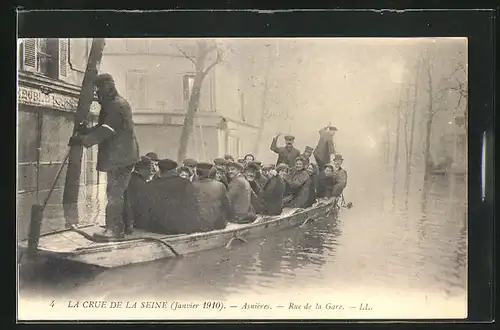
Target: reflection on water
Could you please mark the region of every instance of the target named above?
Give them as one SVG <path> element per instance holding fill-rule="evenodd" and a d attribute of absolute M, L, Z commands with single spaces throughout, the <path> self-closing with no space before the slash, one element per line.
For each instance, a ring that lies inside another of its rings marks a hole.
<path fill-rule="evenodd" d="M 21 299 L 48 294 L 69 297 L 103 299 L 141 297 L 152 299 L 196 298 L 225 299 L 248 296 L 275 296 L 282 293 L 307 295 L 308 290 L 330 294 L 347 290 L 370 290 L 373 294 L 382 295 L 388 292 L 404 292 L 408 290 L 455 299 L 462 299 L 465 307 L 467 251 L 466 226 L 466 187 L 464 181 L 451 178 L 435 178 L 423 184 L 411 183 L 416 188 L 410 195 L 406 206 L 404 194 L 392 206 L 392 191 L 354 184 L 346 197 L 355 204 L 353 209 L 343 211 L 338 220 L 328 218 L 317 221 L 303 228 L 294 228 L 232 248 L 208 251 L 176 260 L 167 260 L 109 270 L 102 270 L 57 263 L 43 265 L 33 273 L 23 271 L 21 279 Z"/>

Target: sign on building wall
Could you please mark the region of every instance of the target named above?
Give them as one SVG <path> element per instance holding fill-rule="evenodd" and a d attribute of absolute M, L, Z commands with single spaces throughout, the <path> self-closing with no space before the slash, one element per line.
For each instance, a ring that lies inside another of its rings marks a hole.
<path fill-rule="evenodd" d="M 78 104 L 78 99 L 75 97 L 64 95 L 57 93 L 51 93 L 47 94 L 38 89 L 22 86 L 18 86 L 18 103 L 28 105 L 39 107 L 44 107 L 67 111 L 75 112 Z M 100 107 L 97 102 L 93 102 L 90 111 L 94 113 L 99 112 Z"/>

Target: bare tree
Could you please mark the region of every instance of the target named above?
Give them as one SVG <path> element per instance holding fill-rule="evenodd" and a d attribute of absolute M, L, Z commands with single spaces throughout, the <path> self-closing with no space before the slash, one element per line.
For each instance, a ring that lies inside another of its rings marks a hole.
<path fill-rule="evenodd" d="M 395 151 L 393 161 L 393 170 L 392 201 L 393 207 L 395 207 L 396 201 L 396 195 L 397 177 L 399 160 L 400 138 L 401 116 L 402 97 L 401 96 L 397 106 L 396 118 L 397 118 L 395 137 L 396 138 Z"/>
<path fill-rule="evenodd" d="M 408 202 L 408 198 L 410 187 L 410 181 L 412 169 L 412 164 L 414 141 L 415 123 L 416 111 L 417 107 L 418 87 L 420 68 L 420 62 L 418 59 L 417 61 L 415 79 L 413 90 L 412 104 L 410 118 L 411 125 L 408 133 L 409 135 L 409 141 L 407 145 L 406 170 L 405 185 L 406 203 Z"/>
<path fill-rule="evenodd" d="M 451 76 L 443 77 L 441 81 L 437 83 L 433 81 L 433 59 L 427 52 L 426 56 L 421 55 L 420 57 L 422 65 L 427 82 L 427 88 L 426 88 L 428 100 L 427 106 L 426 131 L 424 149 L 424 156 L 425 172 L 424 179 L 429 178 L 429 170 L 433 167 L 434 163 L 431 157 L 431 153 L 430 153 L 433 122 L 436 114 L 446 108 L 440 104 L 450 89 L 448 82 Z M 436 91 L 437 86 L 442 87 Z M 446 82 L 445 86 L 442 85 Z"/>
<path fill-rule="evenodd" d="M 180 143 L 177 158 L 180 163 L 186 156 L 189 139 L 193 131 L 194 118 L 199 106 L 200 100 L 200 94 L 203 82 L 208 73 L 218 64 L 222 61 L 222 53 L 215 43 L 211 44 L 204 40 L 197 40 L 196 54 L 194 58 L 185 51 L 178 47 L 178 49 L 187 59 L 191 61 L 195 68 L 195 75 L 191 92 L 189 98 L 183 128 L 180 139 Z M 205 65 L 209 56 L 215 52 L 215 59 L 207 67 Z"/>

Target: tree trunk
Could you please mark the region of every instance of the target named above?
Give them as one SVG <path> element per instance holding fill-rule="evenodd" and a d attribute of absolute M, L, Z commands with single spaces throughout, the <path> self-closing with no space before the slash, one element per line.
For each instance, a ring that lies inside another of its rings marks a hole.
<path fill-rule="evenodd" d="M 257 156 L 264 128 L 265 122 L 269 117 L 269 112 L 267 106 L 267 101 L 269 89 L 268 84 L 269 86 L 269 78 L 271 70 L 274 64 L 274 57 L 272 54 L 272 49 L 269 45 L 269 60 L 264 80 L 262 95 L 261 111 L 261 115 L 258 132 L 254 147 L 254 155 Z"/>
<path fill-rule="evenodd" d="M 396 201 L 396 195 L 397 179 L 398 165 L 399 159 L 400 137 L 401 115 L 401 99 L 400 99 L 397 110 L 397 117 L 396 134 L 395 132 L 396 137 L 396 141 L 394 157 L 393 164 L 393 174 L 392 197 L 392 201 L 393 207 L 395 207 Z"/>
<path fill-rule="evenodd" d="M 79 125 L 87 119 L 89 114 L 91 105 L 94 99 L 94 88 L 93 84 L 98 72 L 97 67 L 101 60 L 105 44 L 105 39 L 101 38 L 94 38 L 92 44 L 88 60 L 85 74 L 83 80 L 74 120 L 73 136 L 75 134 Z M 68 165 L 66 175 L 63 197 L 63 206 L 65 218 L 68 224 L 76 224 L 79 219 L 77 204 L 78 200 L 82 162 L 83 146 L 72 146 L 69 151 Z"/>
<path fill-rule="evenodd" d="M 411 120 L 410 137 L 408 154 L 407 171 L 407 179 L 405 184 L 406 201 L 408 198 L 410 188 L 410 184 L 411 180 L 410 179 L 411 175 L 414 141 L 415 121 L 417 105 L 418 88 L 419 74 L 420 67 L 418 63 L 415 79 L 413 98 L 413 103 L 412 107 Z"/>
<path fill-rule="evenodd" d="M 426 125 L 426 137 L 424 149 L 424 161 L 425 165 L 424 180 L 428 180 L 429 174 L 431 157 L 430 152 L 431 137 L 432 131 L 432 125 L 434 116 L 433 105 L 433 91 L 432 80 L 430 72 L 430 68 L 428 66 L 427 70 L 428 80 L 428 115 Z"/>
<path fill-rule="evenodd" d="M 200 96 L 203 80 L 208 72 L 204 72 L 205 61 L 209 51 L 207 44 L 202 40 L 198 45 L 197 55 L 195 61 L 196 72 L 191 93 L 189 100 L 183 125 L 183 128 L 180 139 L 180 144 L 177 157 L 178 162 L 180 163 L 186 158 L 189 139 L 193 131 L 194 119 L 199 106 Z"/>

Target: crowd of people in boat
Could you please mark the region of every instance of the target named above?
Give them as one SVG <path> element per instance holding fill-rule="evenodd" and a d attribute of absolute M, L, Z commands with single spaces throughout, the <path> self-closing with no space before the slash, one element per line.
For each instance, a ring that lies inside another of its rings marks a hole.
<path fill-rule="evenodd" d="M 124 220 L 126 233 L 132 232 L 134 228 L 162 234 L 184 234 L 225 228 L 228 222 L 237 223 L 250 223 L 255 221 L 259 215 L 275 216 L 281 214 L 284 208 L 309 208 L 319 199 L 340 197 L 347 183 L 347 173 L 342 167 L 343 157 L 332 152 L 331 137 L 336 131 L 335 127 L 330 126 L 320 131 L 320 141 L 315 149 L 308 146 L 301 152 L 293 146 L 295 137 L 290 135 L 284 136 L 285 146 L 277 147 L 278 133 L 269 148 L 279 156 L 276 164 L 264 164 L 251 154 L 236 159 L 230 155 L 214 159 L 211 163 L 199 162 L 194 159 L 186 159 L 180 164 L 170 159 L 160 159 L 155 152 L 146 153 L 135 165 L 125 193 L 125 205 Z"/>
<path fill-rule="evenodd" d="M 160 159 L 154 152 L 139 157 L 139 147 L 136 136 L 131 106 L 117 91 L 114 78 L 109 73 L 103 73 L 95 77 L 93 83 L 101 107 L 97 125 L 88 128 L 86 120 L 80 123 L 67 144 L 72 147 L 98 147 L 96 171 L 106 172 L 106 226 L 102 236 L 120 238 L 135 228 L 165 234 L 180 234 L 224 228 L 228 222 L 247 223 L 255 221 L 258 215 L 280 215 L 284 207 L 306 208 L 314 204 L 318 198 L 339 197 L 347 182 L 347 173 L 342 168 L 342 157 L 335 152 L 333 137 L 337 129 L 330 125 L 319 131 L 319 140 L 316 148 L 306 147 L 303 154 L 293 146 L 295 138 L 291 136 L 284 136 L 285 146 L 276 145 L 280 134 L 273 138 L 270 149 L 279 156 L 275 165 L 264 165 L 252 155 L 247 155 L 241 159 L 235 159 L 230 155 L 215 159 L 210 164 L 186 158 L 181 165 L 170 159 Z"/>

